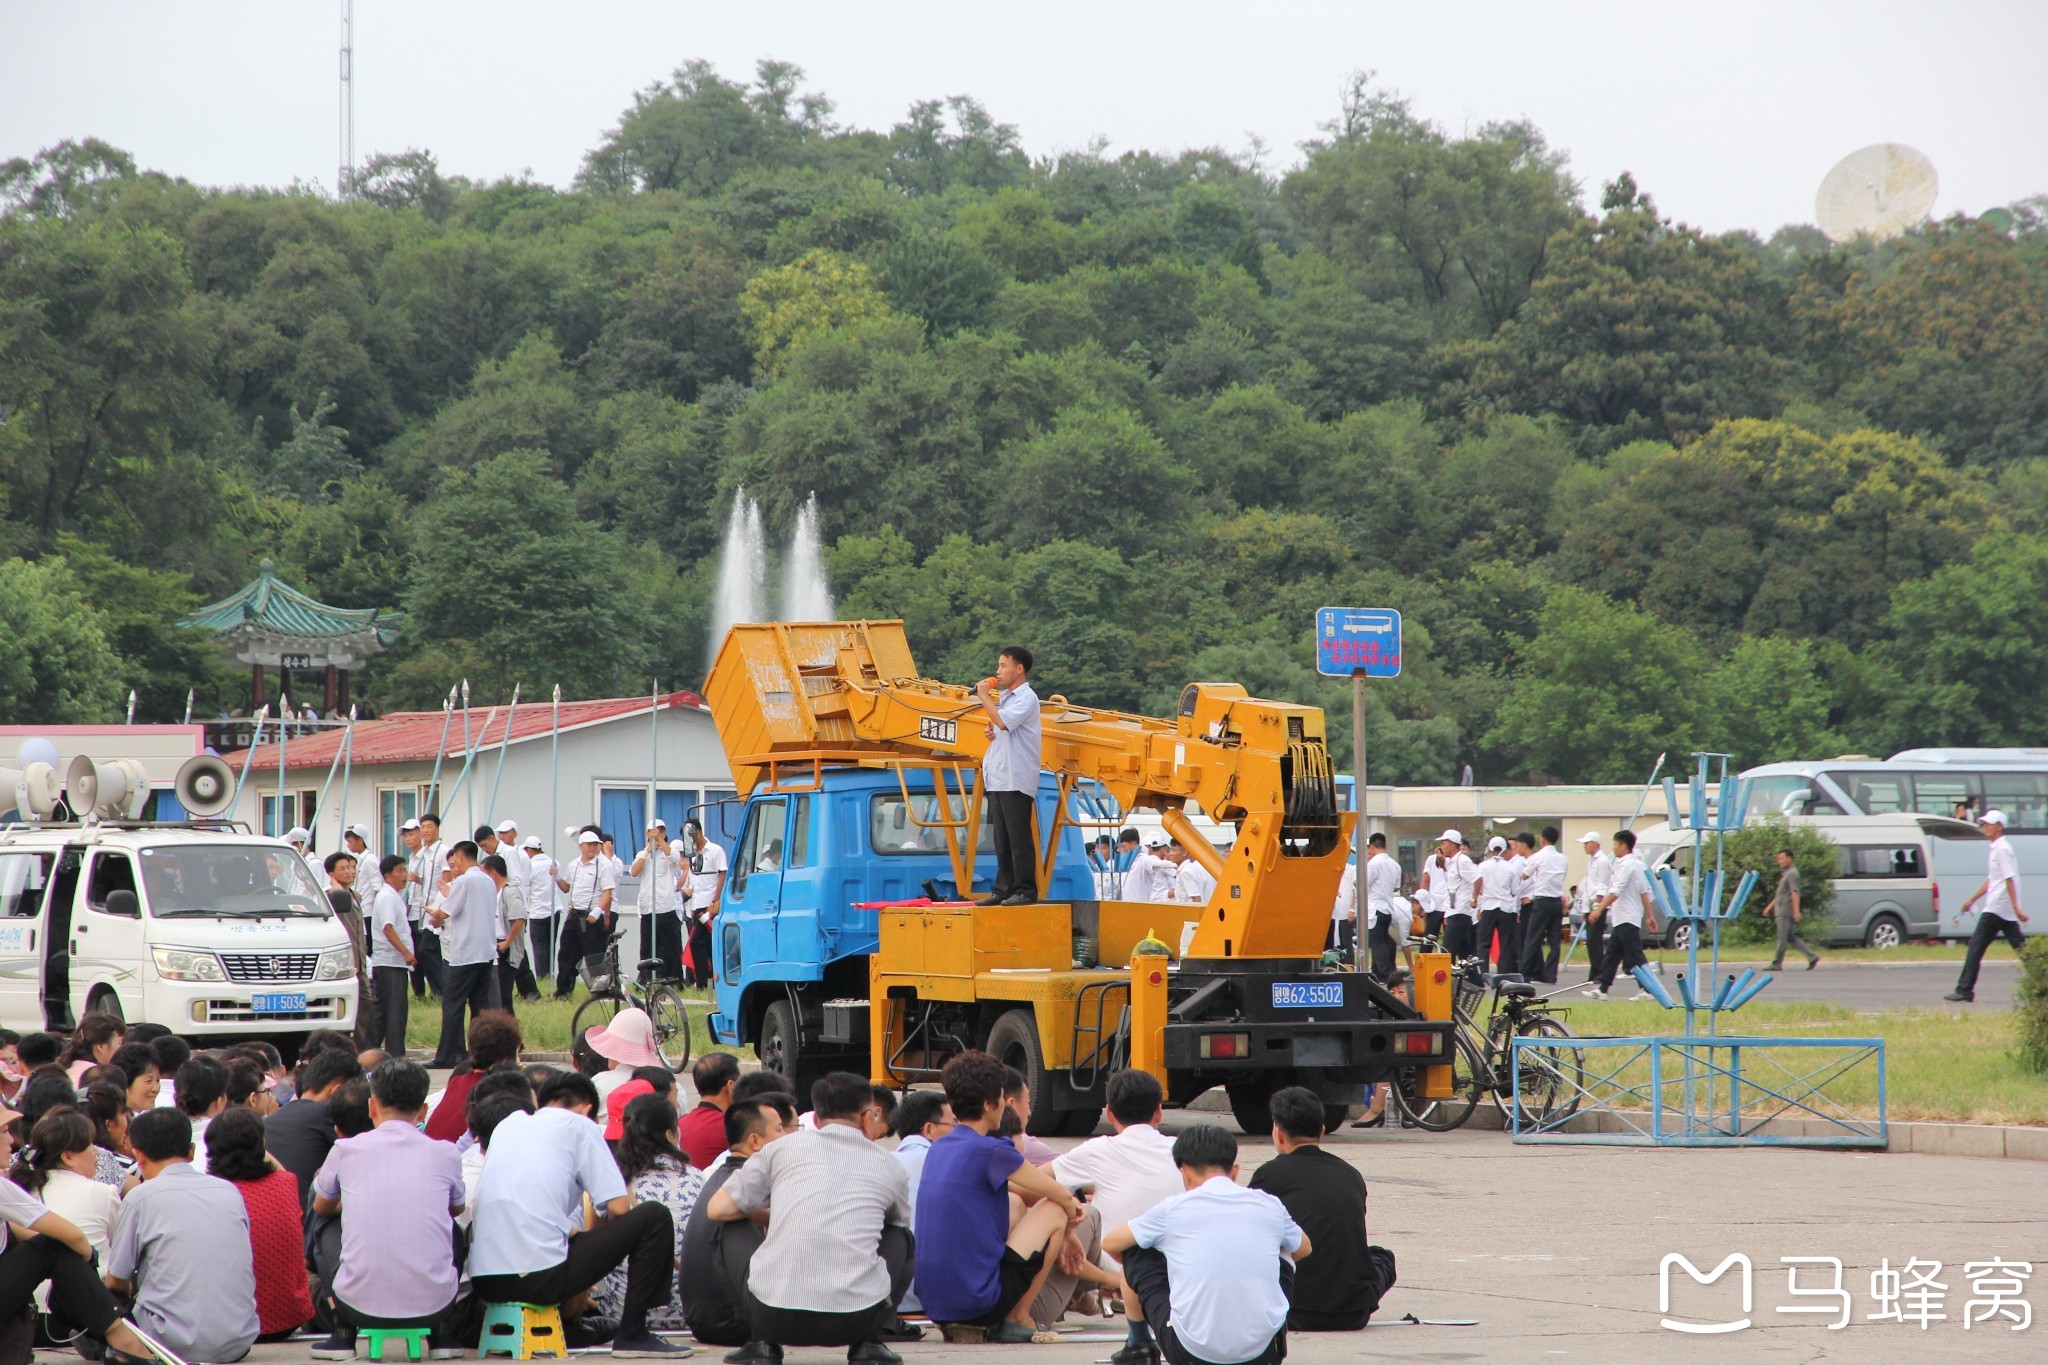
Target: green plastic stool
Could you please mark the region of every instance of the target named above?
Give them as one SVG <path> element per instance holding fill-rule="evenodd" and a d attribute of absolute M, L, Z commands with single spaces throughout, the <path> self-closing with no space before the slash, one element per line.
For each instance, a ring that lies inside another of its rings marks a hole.
<path fill-rule="evenodd" d="M 419 1361 L 425 1358 L 431 1329 L 426 1327 L 386 1328 L 366 1327 L 358 1330 L 370 1361 L 382 1361 L 385 1342 L 395 1340 L 404 1343 L 408 1361 Z"/>
<path fill-rule="evenodd" d="M 504 1356 L 519 1361 L 542 1356 L 565 1359 L 569 1356 L 558 1306 L 517 1303 L 495 1303 L 486 1305 L 479 1345 L 479 1355 L 483 1357 Z"/>

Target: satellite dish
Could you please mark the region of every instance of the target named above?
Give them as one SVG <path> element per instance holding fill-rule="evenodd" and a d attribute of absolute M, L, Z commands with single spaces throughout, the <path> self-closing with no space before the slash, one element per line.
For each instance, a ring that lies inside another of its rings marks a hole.
<path fill-rule="evenodd" d="M 1823 179 L 1814 203 L 1819 227 L 1831 241 L 1844 242 L 1863 234 L 1879 241 L 1893 238 L 1926 219 L 1938 195 L 1938 175 L 1925 154 L 1902 144 L 1884 143 L 1862 148 L 1839 161 Z"/>

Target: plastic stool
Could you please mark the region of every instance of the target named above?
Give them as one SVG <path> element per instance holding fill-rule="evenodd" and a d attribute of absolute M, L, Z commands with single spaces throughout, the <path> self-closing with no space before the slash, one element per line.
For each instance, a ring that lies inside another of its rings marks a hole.
<path fill-rule="evenodd" d="M 401 1328 L 366 1327 L 359 1329 L 359 1336 L 365 1348 L 367 1358 L 372 1361 L 382 1361 L 385 1342 L 396 1340 L 404 1343 L 408 1361 L 420 1361 L 426 1357 L 431 1328 L 422 1326 Z"/>
<path fill-rule="evenodd" d="M 486 1305 L 478 1354 L 483 1357 L 504 1356 L 520 1361 L 545 1356 L 565 1359 L 569 1356 L 558 1306 L 515 1303 Z"/>

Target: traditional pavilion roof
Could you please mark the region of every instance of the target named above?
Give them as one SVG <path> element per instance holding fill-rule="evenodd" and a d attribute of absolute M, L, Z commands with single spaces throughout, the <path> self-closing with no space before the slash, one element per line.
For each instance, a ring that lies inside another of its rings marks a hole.
<path fill-rule="evenodd" d="M 367 609 L 343 609 L 320 603 L 277 578 L 273 561 L 264 560 L 257 578 L 230 596 L 210 604 L 181 619 L 180 625 L 212 630 L 226 637 L 260 637 L 275 641 L 299 640 L 321 644 L 350 642 L 372 653 L 387 648 L 396 641 L 400 613 Z"/>

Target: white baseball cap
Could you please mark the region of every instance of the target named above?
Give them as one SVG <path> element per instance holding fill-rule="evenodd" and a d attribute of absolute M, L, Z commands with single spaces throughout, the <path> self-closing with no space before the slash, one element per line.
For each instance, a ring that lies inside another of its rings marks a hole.
<path fill-rule="evenodd" d="M 416 818 L 408 818 L 401 826 L 401 831 L 416 831 L 421 829 L 421 822 Z"/>
<path fill-rule="evenodd" d="M 1486 849 L 1490 852 L 1504 850 L 1507 846 L 1506 840 L 1499 836 L 1494 836 L 1487 841 Z"/>
<path fill-rule="evenodd" d="M 603 842 L 598 833 L 593 830 L 584 830 L 579 835 L 577 841 L 580 844 L 586 843 L 599 844 Z"/>
<path fill-rule="evenodd" d="M 1455 844 L 1464 844 L 1465 840 L 1461 832 L 1454 828 L 1449 828 L 1438 836 L 1438 842 L 1451 842 Z"/>
<path fill-rule="evenodd" d="M 1583 844 L 1596 844 L 1601 841 L 1601 837 L 1597 832 L 1589 831 L 1580 836 L 1579 841 Z"/>
<path fill-rule="evenodd" d="M 1977 824 L 1995 824 L 2002 827 L 2006 825 L 2007 821 L 2005 814 L 2001 810 L 1991 809 L 1983 812 L 1977 818 Z"/>
<path fill-rule="evenodd" d="M 346 834 L 354 836 L 362 840 L 367 844 L 370 837 L 370 829 L 364 824 L 354 824 L 347 829 Z"/>
<path fill-rule="evenodd" d="M 655 817 L 649 824 L 647 828 L 650 832 L 657 828 L 666 830 L 666 824 L 664 819 L 660 817 Z"/>
<path fill-rule="evenodd" d="M 294 827 L 287 832 L 286 837 L 287 842 L 292 843 L 305 844 L 310 842 L 310 831 L 303 827 Z"/>
<path fill-rule="evenodd" d="M 1162 830 L 1154 830 L 1146 836 L 1144 842 L 1146 847 L 1163 847 L 1171 843 L 1170 837 Z"/>
<path fill-rule="evenodd" d="M 495 827 L 495 832 L 502 834 L 516 832 L 517 826 L 515 821 L 508 819 L 498 823 Z"/>
<path fill-rule="evenodd" d="M 541 839 L 537 835 L 527 837 L 521 844 L 522 848 L 529 851 L 538 851 L 543 847 Z"/>

